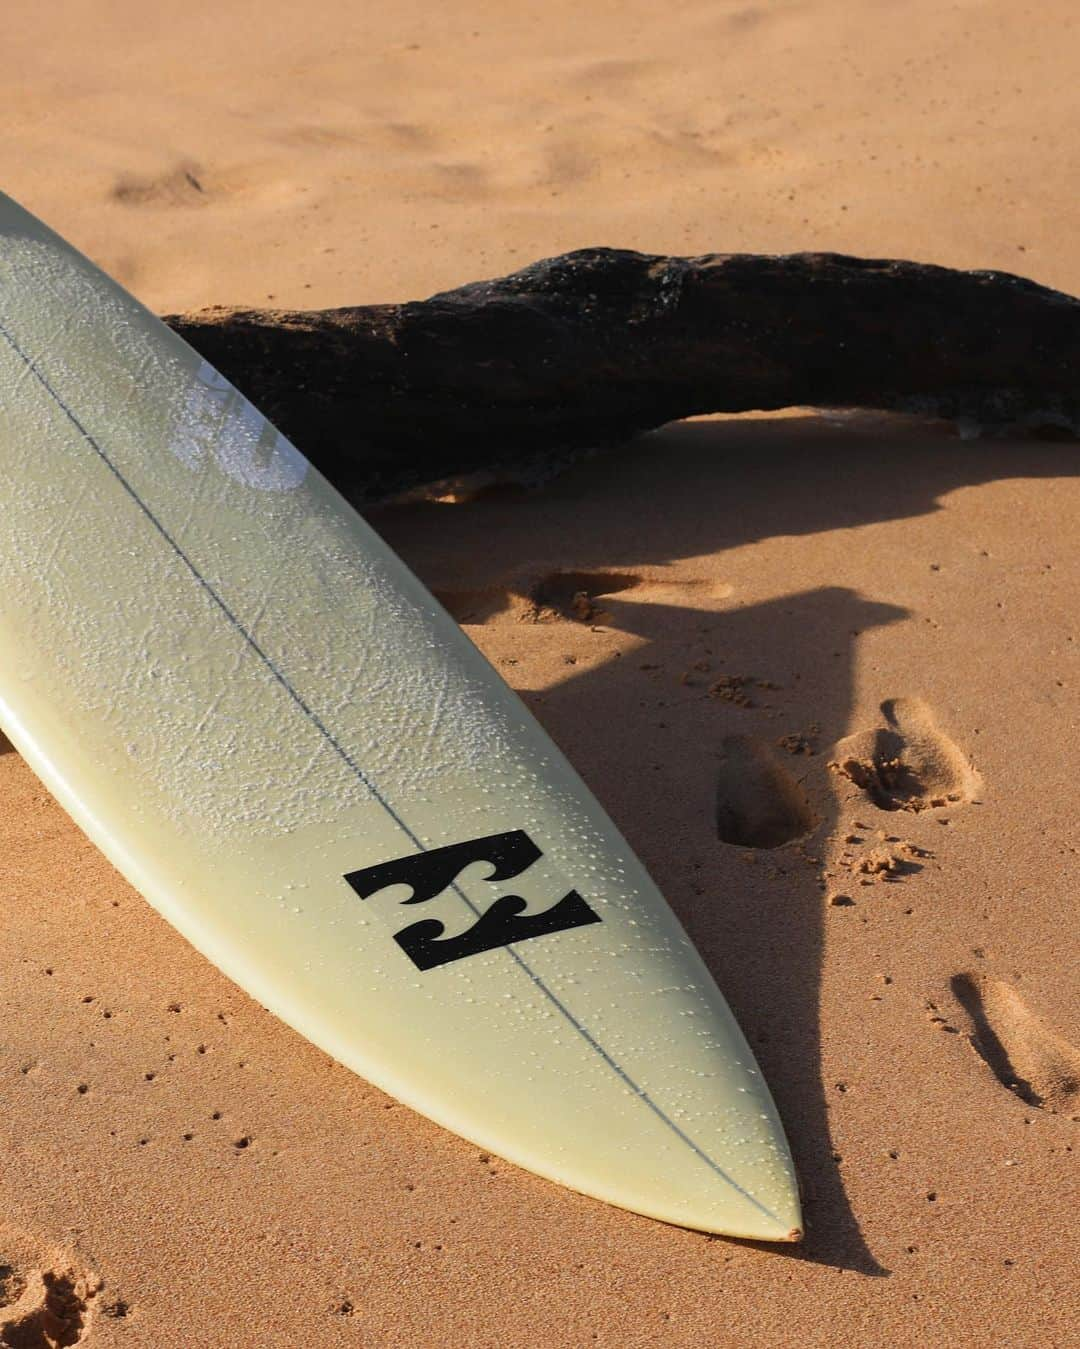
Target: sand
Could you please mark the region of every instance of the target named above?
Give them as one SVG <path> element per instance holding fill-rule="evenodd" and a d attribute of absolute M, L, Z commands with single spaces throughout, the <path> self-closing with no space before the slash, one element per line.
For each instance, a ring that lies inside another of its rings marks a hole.
<path fill-rule="evenodd" d="M 371 520 L 442 599 L 567 752 L 656 876 L 723 987 L 774 1088 L 804 1183 L 808 1238 L 798 1250 L 754 1246 L 667 1227 L 578 1196 L 499 1162 L 392 1102 L 280 1025 L 195 954 L 103 861 L 13 752 L 0 756 L 0 1345 L 175 1346 L 983 1345 L 1062 1346 L 1076 1342 L 1076 1140 L 1080 1031 L 1075 990 L 1078 459 L 1071 443 L 961 440 L 949 426 L 795 411 L 679 424 L 582 463 L 539 492 L 505 487 L 381 507 Z M 417 297 L 575 246 L 606 243 L 660 252 L 832 250 L 1010 270 L 1080 293 L 1075 205 L 1080 21 L 1065 0 L 1030 9 L 1010 3 L 615 3 L 146 5 L 72 1 L 5 11 L 4 186 L 161 312 L 217 303 L 319 306 Z"/>

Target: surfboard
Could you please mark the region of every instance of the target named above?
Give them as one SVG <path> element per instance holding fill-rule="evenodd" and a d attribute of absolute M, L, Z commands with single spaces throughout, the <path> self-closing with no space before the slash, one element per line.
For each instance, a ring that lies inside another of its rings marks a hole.
<path fill-rule="evenodd" d="M 748 1046 L 708 970 L 640 862 L 558 749 L 447 614 L 343 498 L 229 383 L 119 286 L 14 202 L 0 200 L 0 719 L 11 741 L 87 834 L 152 905 L 228 977 L 328 1054 L 409 1106 L 486 1150 L 582 1193 L 673 1224 L 755 1239 L 796 1240 L 802 1227 L 793 1166 L 777 1111 Z"/>

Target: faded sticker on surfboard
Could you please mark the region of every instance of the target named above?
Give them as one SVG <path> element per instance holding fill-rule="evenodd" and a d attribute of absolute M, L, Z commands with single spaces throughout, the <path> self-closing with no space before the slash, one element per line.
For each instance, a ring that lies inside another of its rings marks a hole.
<path fill-rule="evenodd" d="M 177 430 L 169 446 L 176 457 L 193 470 L 201 469 L 210 454 L 223 472 L 233 480 L 258 491 L 281 493 L 295 490 L 303 481 L 310 467 L 305 457 L 259 413 L 257 409 L 208 363 L 203 361 L 187 394 Z"/>

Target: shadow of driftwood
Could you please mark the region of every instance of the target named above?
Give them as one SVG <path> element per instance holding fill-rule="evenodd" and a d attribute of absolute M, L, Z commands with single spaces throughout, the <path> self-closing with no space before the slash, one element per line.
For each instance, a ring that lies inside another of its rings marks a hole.
<path fill-rule="evenodd" d="M 557 574 L 580 578 L 552 606 L 571 625 L 575 586 L 594 574 L 619 578 L 602 596 L 603 624 L 635 635 L 634 649 L 620 658 L 569 666 L 562 682 L 523 696 L 600 798 L 652 872 L 714 972 L 759 1057 L 788 1129 L 804 1189 L 808 1234 L 804 1245 L 783 1254 L 878 1275 L 887 1273 L 868 1250 L 846 1197 L 830 1134 L 821 1064 L 820 987 L 826 918 L 820 851 L 838 820 L 823 768 L 830 747 L 849 731 L 857 634 L 905 616 L 904 610 L 840 586 L 819 586 L 759 603 L 710 604 L 692 586 L 673 596 L 633 586 L 634 569 L 721 553 L 754 540 L 827 531 L 924 514 L 949 490 L 994 478 L 1075 472 L 1075 452 L 1062 444 L 961 442 L 946 430 L 870 418 L 839 429 L 815 418 L 684 423 L 585 463 L 539 492 L 499 491 L 456 505 L 419 501 L 370 513 L 373 522 L 433 590 L 463 597 L 467 622 L 513 621 L 515 577 Z M 805 753 L 779 756 L 808 804 L 809 833 L 775 849 L 734 846 L 717 835 L 716 793 L 725 737 L 772 754 L 779 737 L 806 730 Z M 709 698 L 708 685 L 720 675 L 754 691 L 752 701 Z"/>

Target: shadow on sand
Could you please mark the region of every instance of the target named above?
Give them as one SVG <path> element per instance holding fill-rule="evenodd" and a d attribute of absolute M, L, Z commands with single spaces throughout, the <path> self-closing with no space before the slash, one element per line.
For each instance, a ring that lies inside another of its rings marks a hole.
<path fill-rule="evenodd" d="M 860 632 L 907 617 L 906 610 L 839 585 L 811 586 L 762 603 L 719 602 L 705 584 L 675 593 L 655 584 L 656 568 L 674 560 L 713 557 L 719 583 L 728 551 L 755 540 L 821 533 L 931 513 L 946 492 L 992 479 L 1076 472 L 1075 448 L 1047 442 L 962 442 L 947 428 L 869 417 L 838 427 L 815 417 L 685 423 L 587 461 L 541 490 L 502 489 L 456 504 L 422 500 L 370 512 L 372 522 L 429 586 L 442 595 L 485 596 L 471 621 L 506 622 L 515 576 L 565 573 L 616 576 L 602 600 L 603 626 L 634 637 L 618 658 L 567 663 L 562 681 L 523 696 L 621 827 L 668 897 L 723 989 L 757 1054 L 786 1124 L 804 1190 L 807 1237 L 801 1247 L 772 1251 L 877 1276 L 887 1274 L 867 1248 L 845 1193 L 827 1119 L 830 1085 L 822 1080 L 819 1004 L 825 930 L 830 914 L 822 881 L 823 846 L 838 826 L 838 809 L 823 767 L 833 744 L 850 730 L 856 645 Z M 717 776 L 724 737 L 733 734 L 772 745 L 792 732 L 807 732 L 813 753 L 779 756 L 804 790 L 816 822 L 804 838 L 773 849 L 737 847 L 719 840 L 716 827 Z M 753 677 L 751 706 L 708 697 L 708 684 L 719 676 Z M 570 615 L 563 620 L 566 650 L 580 650 L 591 634 Z M 638 569 L 647 569 L 653 583 L 633 584 Z"/>

